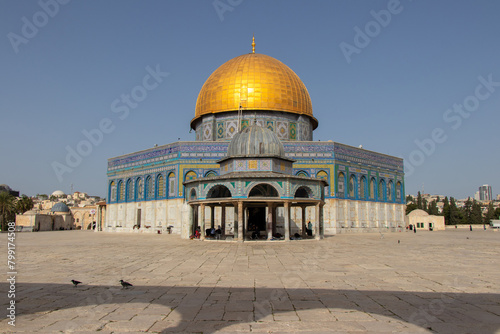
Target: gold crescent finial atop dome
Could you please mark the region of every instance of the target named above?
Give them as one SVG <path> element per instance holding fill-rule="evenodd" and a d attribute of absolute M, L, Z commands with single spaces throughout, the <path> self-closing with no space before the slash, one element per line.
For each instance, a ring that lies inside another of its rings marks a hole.
<path fill-rule="evenodd" d="M 252 53 L 255 53 L 255 38 L 253 34 L 252 45 Z"/>

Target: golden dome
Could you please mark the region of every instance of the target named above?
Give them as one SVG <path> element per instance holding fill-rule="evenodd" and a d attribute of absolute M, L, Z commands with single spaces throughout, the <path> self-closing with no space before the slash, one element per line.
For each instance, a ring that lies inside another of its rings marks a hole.
<path fill-rule="evenodd" d="M 319 124 L 313 116 L 311 100 L 306 87 L 297 75 L 287 66 L 278 60 L 266 55 L 254 53 L 250 53 L 239 56 L 228 61 L 214 71 L 204 84 L 198 96 L 195 113 L 195 117 L 191 122 L 192 128 L 195 121 L 204 115 L 230 111 L 237 111 L 241 105 L 243 111 L 253 110 L 280 111 L 310 116 L 314 129 Z"/>

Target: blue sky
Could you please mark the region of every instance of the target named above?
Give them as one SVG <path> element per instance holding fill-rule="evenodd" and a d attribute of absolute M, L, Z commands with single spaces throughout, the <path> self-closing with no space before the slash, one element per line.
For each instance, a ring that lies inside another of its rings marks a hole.
<path fill-rule="evenodd" d="M 319 126 L 314 133 L 314 140 L 330 140 L 404 158 L 407 169 L 406 194 L 414 194 L 424 187 L 426 193 L 450 195 L 459 198 L 473 195 L 480 185 L 491 184 L 494 196 L 499 193 L 498 164 L 500 86 L 499 1 L 433 1 L 429 0 L 373 1 L 251 1 L 247 0 L 171 1 L 13 1 L 0 1 L 0 54 L 2 66 L 0 81 L 0 111 L 2 127 L 0 181 L 25 194 L 49 193 L 58 189 L 69 192 L 70 188 L 105 197 L 107 158 L 181 140 L 194 140 L 194 133 L 189 133 L 189 122 L 193 118 L 197 95 L 208 76 L 227 60 L 251 51 L 251 36 L 255 34 L 257 51 L 282 61 L 295 71 L 307 86 Z M 162 72 L 156 83 L 126 117 L 111 108 L 115 100 L 141 86 L 149 70 Z M 74 149 L 86 138 L 83 132 L 101 127 L 108 131 L 90 147 L 79 147 L 89 153 L 58 178 L 53 164 L 66 164 L 67 148 Z"/>

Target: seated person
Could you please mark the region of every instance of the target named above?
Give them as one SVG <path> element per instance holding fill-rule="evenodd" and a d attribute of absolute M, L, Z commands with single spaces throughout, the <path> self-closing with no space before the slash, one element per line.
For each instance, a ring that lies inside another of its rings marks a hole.
<path fill-rule="evenodd" d="M 220 225 L 219 225 L 217 229 L 216 231 L 215 229 L 215 235 L 217 240 L 219 240 L 221 236 L 222 233 Z"/>
<path fill-rule="evenodd" d="M 252 239 L 255 240 L 260 238 L 260 232 L 261 231 L 257 230 L 253 232 L 252 233 Z"/>

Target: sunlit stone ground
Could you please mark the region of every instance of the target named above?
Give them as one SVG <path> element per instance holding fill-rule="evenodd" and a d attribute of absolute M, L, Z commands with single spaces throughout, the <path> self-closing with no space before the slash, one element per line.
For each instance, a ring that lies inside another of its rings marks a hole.
<path fill-rule="evenodd" d="M 472 232 L 452 229 L 447 231 L 338 235 L 319 241 L 309 240 L 285 242 L 254 242 L 238 243 L 182 240 L 177 235 L 119 234 L 72 231 L 18 233 L 16 240 L 16 259 L 18 266 L 16 289 L 16 328 L 8 325 L 6 315 L 8 285 L 6 279 L 1 282 L 2 319 L 0 323 L 0 332 L 84 333 L 165 332 L 200 333 L 284 333 L 297 332 L 320 333 L 413 333 L 417 332 L 460 333 L 500 333 L 500 231 L 476 229 Z M 7 234 L 0 234 L 2 257 L 0 269 L 7 276 Z M 119 279 L 131 282 L 135 287 L 122 290 Z M 82 281 L 83 285 L 73 288 L 70 279 Z"/>

